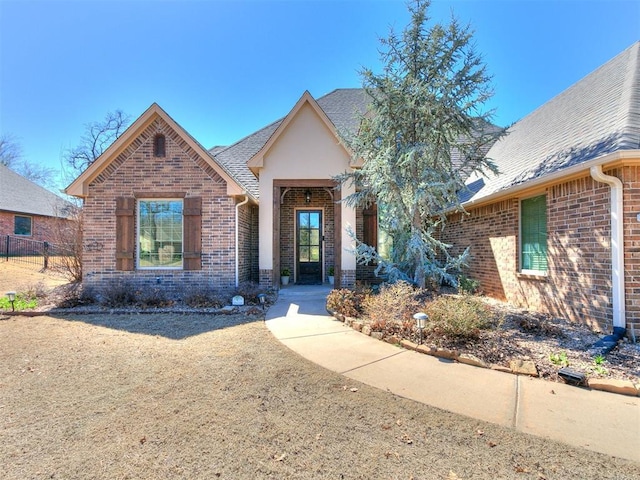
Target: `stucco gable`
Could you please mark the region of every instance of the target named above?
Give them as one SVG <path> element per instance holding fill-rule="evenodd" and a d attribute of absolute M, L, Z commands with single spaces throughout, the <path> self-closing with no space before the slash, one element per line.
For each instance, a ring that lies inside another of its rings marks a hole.
<path fill-rule="evenodd" d="M 194 139 L 158 105 L 154 103 L 93 163 L 65 190 L 68 194 L 80 197 L 87 197 L 89 185 L 93 182 L 98 182 L 111 175 L 130 153 L 140 147 L 149 137 L 154 122 L 164 122 L 173 133 L 172 138 L 181 144 L 181 148 L 193 159 L 200 162 L 203 170 L 211 170 L 210 177 L 214 173 L 226 182 L 227 194 L 231 196 L 246 194 L 245 190 L 232 176 L 228 171 L 213 158 L 211 154 Z"/>
<path fill-rule="evenodd" d="M 264 160 L 271 150 L 285 134 L 300 115 L 305 113 L 311 111 L 319 121 L 319 125 L 323 126 L 338 142 L 339 136 L 336 127 L 309 92 L 306 90 L 300 99 L 289 113 L 277 127 L 273 133 L 259 151 L 254 154 L 247 164 L 252 171 L 257 174 L 260 168 L 264 168 Z M 349 153 L 344 146 L 345 153 Z"/>

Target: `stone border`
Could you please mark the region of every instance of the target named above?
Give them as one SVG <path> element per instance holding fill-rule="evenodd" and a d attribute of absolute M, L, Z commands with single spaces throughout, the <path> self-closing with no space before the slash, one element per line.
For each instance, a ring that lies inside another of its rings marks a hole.
<path fill-rule="evenodd" d="M 327 310 L 329 314 L 346 325 L 363 334 L 379 340 L 421 353 L 473 366 L 519 375 L 527 375 L 533 377 L 539 376 L 535 362 L 528 360 L 511 360 L 509 367 L 487 363 L 471 354 L 463 353 L 453 350 L 425 345 L 419 345 L 405 339 L 401 339 L 395 336 L 386 337 L 380 332 L 372 332 L 369 326 L 360 320 Z M 589 378 L 586 387 L 607 392 L 631 396 L 640 396 L 640 385 L 635 385 L 632 381 L 613 379 Z"/>

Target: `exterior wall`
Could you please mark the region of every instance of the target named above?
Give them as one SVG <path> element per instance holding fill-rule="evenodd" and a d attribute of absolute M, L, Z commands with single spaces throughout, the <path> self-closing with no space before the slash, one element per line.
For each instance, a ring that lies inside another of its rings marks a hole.
<path fill-rule="evenodd" d="M 23 238 L 39 241 L 46 241 L 52 243 L 56 243 L 56 237 L 60 236 L 60 232 L 70 221 L 65 219 L 17 212 L 0 211 L 0 236 L 14 236 L 14 219 L 16 215 L 32 217 L 32 234 L 29 236 L 19 236 Z"/>
<path fill-rule="evenodd" d="M 246 204 L 239 208 L 239 229 L 238 233 L 239 255 L 239 282 L 258 282 L 257 260 L 258 254 L 258 236 L 257 223 L 258 207 L 254 205 Z"/>
<path fill-rule="evenodd" d="M 631 334 L 631 328 L 637 339 L 640 339 L 640 220 L 638 216 L 640 212 L 640 166 L 625 166 L 619 170 L 619 177 L 623 180 L 624 190 L 623 200 L 624 204 L 624 231 L 625 243 L 626 319 L 628 334 Z"/>
<path fill-rule="evenodd" d="M 260 211 L 259 215 L 260 245 L 259 264 L 261 286 L 271 286 L 271 276 L 273 272 L 273 204 L 274 180 L 330 179 L 337 174 L 350 169 L 350 158 L 344 147 L 340 145 L 334 134 L 321 120 L 310 105 L 303 105 L 264 157 L 264 164 L 260 171 Z M 355 226 L 355 210 L 340 203 L 342 218 L 342 266 L 343 274 L 349 270 L 355 271 L 355 256 L 348 251 L 352 242 L 345 229 L 350 225 Z M 352 186 L 342 188 L 342 198 L 352 193 Z M 300 205 L 305 205 L 303 200 Z"/>
<path fill-rule="evenodd" d="M 100 287 L 114 280 L 129 280 L 140 286 L 163 286 L 171 296 L 177 296 L 185 289 L 203 286 L 219 290 L 232 290 L 235 286 L 235 200 L 227 195 L 226 182 L 174 131 L 162 120 L 156 119 L 116 158 L 90 184 L 84 206 L 84 227 L 83 280 L 85 284 Z M 122 271 L 116 271 L 115 239 L 116 211 L 116 197 L 132 197 L 143 198 L 149 194 L 175 197 L 174 191 L 190 197 L 202 197 L 202 269 L 189 271 L 165 269 Z M 156 134 L 164 134 L 166 138 L 166 157 L 153 157 L 153 139 Z M 247 276 L 247 265 L 243 264 L 242 275 Z M 249 235 L 244 227 L 243 240 Z"/>
<path fill-rule="evenodd" d="M 518 270 L 519 200 L 514 198 L 468 210 L 469 215 L 457 214 L 451 217 L 443 235 L 443 241 L 457 245 L 451 252 L 458 253 L 466 246 L 471 246 L 471 255 L 469 276 L 480 281 L 482 290 L 489 295 L 528 309 L 546 312 L 575 321 L 584 322 L 608 332 L 612 329 L 612 302 L 610 238 L 610 192 L 608 186 L 595 181 L 589 176 L 547 187 L 545 191 L 531 191 L 531 196 L 543 193 L 547 194 L 548 271 L 546 276 L 521 275 Z M 637 166 L 604 172 L 623 179 L 625 186 L 625 233 L 627 292 L 627 326 L 640 323 L 640 282 L 634 273 L 640 263 L 640 230 L 636 217 L 640 203 L 640 186 Z"/>

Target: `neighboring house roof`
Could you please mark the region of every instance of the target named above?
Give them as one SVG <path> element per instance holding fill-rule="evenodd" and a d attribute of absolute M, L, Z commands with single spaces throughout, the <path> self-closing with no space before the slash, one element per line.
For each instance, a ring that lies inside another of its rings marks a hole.
<path fill-rule="evenodd" d="M 216 160 L 212 154 L 203 147 L 185 130 L 158 105 L 154 103 L 110 146 L 66 189 L 67 194 L 82 197 L 87 196 L 88 185 L 116 158 L 155 120 L 159 118 L 167 124 L 185 140 L 189 147 L 207 162 L 225 181 L 227 185 L 227 194 L 232 195 L 241 195 L 247 192 L 252 196 L 252 191 L 244 185 L 227 167 Z"/>
<path fill-rule="evenodd" d="M 640 41 L 636 43 L 510 127 L 507 133 L 489 151 L 487 156 L 495 162 L 499 170 L 499 175 L 481 179 L 476 177 L 467 182 L 471 190 L 464 200 L 476 202 L 485 198 L 554 174 L 560 174 L 567 169 L 615 152 L 640 149 Z"/>
<path fill-rule="evenodd" d="M 249 168 L 248 163 L 269 141 L 286 117 L 272 123 L 226 148 L 216 147 L 210 150 L 218 162 L 222 164 L 250 191 L 257 197 L 259 193 L 258 180 Z M 360 115 L 365 113 L 369 100 L 364 90 L 359 89 L 337 89 L 316 100 L 317 105 L 321 108 L 330 122 L 335 126 L 337 133 L 344 135 L 356 132 L 359 125 Z"/>
<path fill-rule="evenodd" d="M 69 216 L 73 208 L 72 204 L 39 185 L 36 184 L 5 166 L 0 164 L 0 210 L 26 214 L 65 218 Z"/>

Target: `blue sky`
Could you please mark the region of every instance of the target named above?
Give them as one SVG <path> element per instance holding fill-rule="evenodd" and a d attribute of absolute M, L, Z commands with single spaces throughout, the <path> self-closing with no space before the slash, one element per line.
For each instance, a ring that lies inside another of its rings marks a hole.
<path fill-rule="evenodd" d="M 306 89 L 316 98 L 337 88 L 360 87 L 359 69 L 364 66 L 380 71 L 378 38 L 387 36 L 391 27 L 400 32 L 410 19 L 405 2 L 392 0 L 296 0 L 282 1 L 260 0 L 110 1 L 0 0 L 0 134 L 13 136 L 21 145 L 25 160 L 59 169 L 62 151 L 78 144 L 87 123 L 104 118 L 106 112 L 121 109 L 135 118 L 155 101 L 205 147 L 230 144 L 286 114 Z M 451 12 L 475 31 L 474 40 L 493 77 L 495 93 L 490 106 L 496 109 L 495 123 L 503 126 L 518 120 L 640 39 L 640 0 L 433 0 L 429 13 L 434 21 L 448 22 Z"/>

